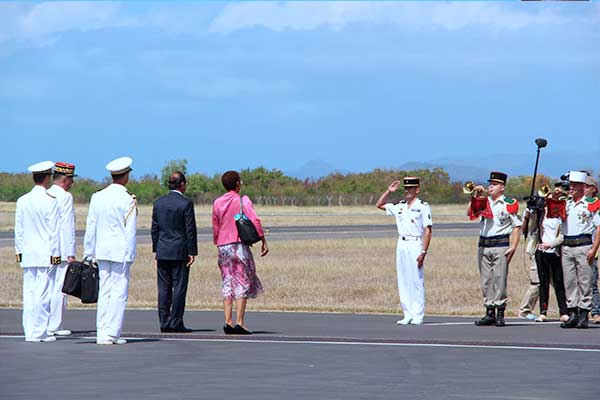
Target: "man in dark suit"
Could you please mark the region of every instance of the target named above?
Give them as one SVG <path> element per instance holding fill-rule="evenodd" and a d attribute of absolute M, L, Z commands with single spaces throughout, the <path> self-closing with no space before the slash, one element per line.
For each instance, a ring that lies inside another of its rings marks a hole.
<path fill-rule="evenodd" d="M 158 298 L 158 311 L 161 332 L 174 332 L 179 333 L 193 331 L 185 327 L 183 319 L 190 266 L 194 263 L 197 252 L 197 234 L 193 201 L 184 196 L 187 184 L 185 177 L 182 172 L 176 171 L 169 177 L 168 185 L 170 192 L 156 200 L 153 207 L 151 233 L 153 246 L 153 250 L 156 254 L 157 266 Z"/>

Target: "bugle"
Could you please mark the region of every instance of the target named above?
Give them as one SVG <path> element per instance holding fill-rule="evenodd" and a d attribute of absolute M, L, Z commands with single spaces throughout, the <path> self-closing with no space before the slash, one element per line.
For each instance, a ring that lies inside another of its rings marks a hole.
<path fill-rule="evenodd" d="M 477 194 L 482 194 L 486 192 L 485 188 L 481 185 L 477 185 L 473 182 L 471 181 L 467 181 L 463 186 L 463 193 L 470 195 L 472 195 L 477 192 L 481 192 Z"/>

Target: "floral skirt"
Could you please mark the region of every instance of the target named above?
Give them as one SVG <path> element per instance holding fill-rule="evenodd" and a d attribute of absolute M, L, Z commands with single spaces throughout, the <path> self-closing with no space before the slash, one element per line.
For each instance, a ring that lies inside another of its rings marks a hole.
<path fill-rule="evenodd" d="M 262 284 L 256 274 L 256 269 L 253 257 L 249 247 L 240 243 L 234 243 L 216 247 L 218 250 L 218 265 L 220 269 L 223 282 L 222 295 L 224 299 L 233 300 L 241 298 L 255 298 L 259 294 L 263 292 Z"/>

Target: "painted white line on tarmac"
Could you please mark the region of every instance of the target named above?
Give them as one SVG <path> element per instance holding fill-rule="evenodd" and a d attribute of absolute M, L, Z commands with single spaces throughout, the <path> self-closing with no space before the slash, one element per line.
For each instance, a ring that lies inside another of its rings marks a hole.
<path fill-rule="evenodd" d="M 419 343 L 401 343 L 379 342 L 341 341 L 319 341 L 281 340 L 264 340 L 242 339 L 231 339 L 225 338 L 221 339 L 207 338 L 177 338 L 137 337 L 121 337 L 131 342 L 148 340 L 155 341 L 192 342 L 237 343 L 275 344 L 328 345 L 361 346 L 396 347 L 422 347 L 445 348 L 497 349 L 502 350 L 526 350 L 549 351 L 561 351 L 593 353 L 600 353 L 600 349 L 563 348 L 557 347 L 541 347 L 519 346 L 485 345 L 447 344 L 433 343 L 435 344 Z M 16 338 L 23 339 L 25 336 L 13 335 L 0 335 L 0 338 Z M 96 340 L 95 336 L 93 337 L 81 337 L 78 339 L 91 340 Z"/>
<path fill-rule="evenodd" d="M 560 324 L 560 321 L 547 321 L 542 323 L 533 321 L 514 320 L 514 321 L 507 321 L 507 326 L 510 326 L 512 322 L 516 324 L 523 325 L 536 325 L 540 326 L 549 325 L 555 325 Z M 423 326 L 442 326 L 463 325 L 474 325 L 474 322 L 440 322 L 438 323 L 424 323 Z"/>

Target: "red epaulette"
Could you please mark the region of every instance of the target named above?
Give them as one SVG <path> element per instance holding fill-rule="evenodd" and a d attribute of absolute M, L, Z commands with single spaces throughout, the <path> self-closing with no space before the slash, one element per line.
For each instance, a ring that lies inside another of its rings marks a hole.
<path fill-rule="evenodd" d="M 504 200 L 506 204 L 506 208 L 508 213 L 513 214 L 517 214 L 519 209 L 519 205 L 516 199 L 506 196 L 504 196 Z"/>
<path fill-rule="evenodd" d="M 600 199 L 597 197 L 586 197 L 586 201 L 588 202 L 588 206 L 587 207 L 590 212 L 595 212 L 599 210 L 600 210 Z"/>

